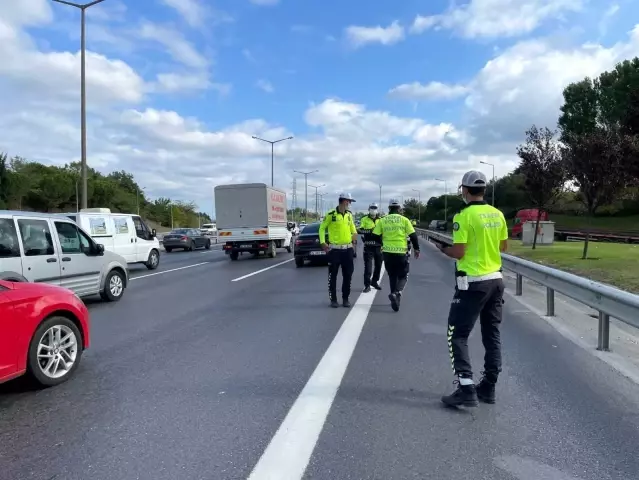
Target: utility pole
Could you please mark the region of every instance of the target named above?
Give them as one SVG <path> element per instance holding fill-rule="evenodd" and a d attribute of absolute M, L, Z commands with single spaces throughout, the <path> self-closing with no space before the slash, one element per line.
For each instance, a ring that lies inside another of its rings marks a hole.
<path fill-rule="evenodd" d="M 479 162 L 482 164 L 488 165 L 492 167 L 492 182 L 493 180 L 492 189 L 492 205 L 494 208 L 495 202 L 495 189 L 496 185 L 495 178 L 495 168 L 494 164 L 488 162 L 482 161 Z"/>
<path fill-rule="evenodd" d="M 421 194 L 420 190 L 415 189 L 411 189 L 414 191 L 418 193 L 418 223 L 421 227 Z"/>
<path fill-rule="evenodd" d="M 147 187 L 143 187 L 140 189 L 138 186 L 136 193 L 137 211 L 138 216 L 140 216 L 140 205 L 139 198 L 140 190 L 146 190 L 144 189 Z"/>
<path fill-rule="evenodd" d="M 295 172 L 304 175 L 305 179 L 305 222 L 308 223 L 308 184 L 307 180 L 309 175 L 313 173 L 316 173 L 320 170 L 316 170 L 308 172 L 303 172 L 295 170 L 293 171 Z"/>
<path fill-rule="evenodd" d="M 379 184 L 379 208 L 381 214 L 382 212 L 382 184 Z"/>
<path fill-rule="evenodd" d="M 258 140 L 271 144 L 271 185 L 273 188 L 274 184 L 274 144 L 284 141 L 293 139 L 293 136 L 292 136 L 274 141 L 267 140 L 256 136 L 252 136 L 252 138 Z"/>
<path fill-rule="evenodd" d="M 79 205 L 79 191 L 78 184 L 79 180 L 76 180 L 75 184 L 76 200 L 76 212 L 80 212 Z"/>
<path fill-rule="evenodd" d="M 323 187 L 327 185 L 323 184 L 322 185 L 316 186 L 312 185 L 308 185 L 312 188 L 315 188 L 315 210 L 317 216 L 318 214 L 318 202 L 319 199 L 318 194 L 318 189 Z"/>
<path fill-rule="evenodd" d="M 74 7 L 80 9 L 81 13 L 81 77 L 80 81 L 81 85 L 81 160 L 82 194 L 82 209 L 87 208 L 88 204 L 88 194 L 87 155 L 87 140 L 86 117 L 86 9 L 104 1 L 105 0 L 95 0 L 89 3 L 83 4 L 78 4 L 63 0 L 53 0 L 54 2 Z"/>
<path fill-rule="evenodd" d="M 445 199 L 445 216 L 444 220 L 447 222 L 448 217 L 447 216 L 447 200 L 448 192 L 447 185 L 447 181 L 442 179 L 435 179 L 435 180 L 444 182 L 445 188 L 445 195 L 444 193 Z"/>

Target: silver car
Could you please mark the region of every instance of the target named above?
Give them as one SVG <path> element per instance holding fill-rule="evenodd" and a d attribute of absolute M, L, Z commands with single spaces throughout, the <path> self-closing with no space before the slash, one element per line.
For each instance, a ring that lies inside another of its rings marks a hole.
<path fill-rule="evenodd" d="M 99 295 L 105 300 L 110 301 L 120 300 L 128 283 L 127 261 L 121 255 L 105 250 L 103 245 L 97 243 L 81 228 L 66 216 L 40 213 L 0 210 L 0 279 L 19 282 L 43 282 L 68 288 L 80 297 Z"/>

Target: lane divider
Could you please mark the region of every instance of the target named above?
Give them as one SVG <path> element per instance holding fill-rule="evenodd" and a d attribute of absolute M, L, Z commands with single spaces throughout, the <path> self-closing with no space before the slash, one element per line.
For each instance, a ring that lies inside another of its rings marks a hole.
<path fill-rule="evenodd" d="M 195 264 L 181 267 L 180 267 L 153 273 L 132 277 L 129 280 L 131 281 L 143 278 L 145 278 L 172 272 L 182 270 L 199 266 L 204 265 L 210 264 L 212 262 L 203 262 Z"/>
<path fill-rule="evenodd" d="M 251 273 L 234 279 L 233 278 L 232 282 L 236 282 L 269 270 L 279 266 L 290 262 L 294 260 L 294 258 L 292 258 L 276 264 Z"/>

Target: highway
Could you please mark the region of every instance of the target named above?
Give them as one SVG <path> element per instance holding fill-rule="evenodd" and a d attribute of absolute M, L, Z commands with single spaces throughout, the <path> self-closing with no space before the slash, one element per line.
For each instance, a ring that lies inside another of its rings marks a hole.
<path fill-rule="evenodd" d="M 360 295 L 362 284 L 362 256 L 357 257 L 352 308 L 329 309 L 326 267 L 295 268 L 291 255 L 280 249 L 275 259 L 244 257 L 233 263 L 218 249 L 162 254 L 160 269 L 131 268 L 131 283 L 120 303 L 88 302 L 92 317 L 92 346 L 85 354 L 76 376 L 62 386 L 34 392 L 21 379 L 0 386 L 0 480 L 246 480 L 287 479 L 366 480 L 424 479 L 443 480 L 636 480 L 639 476 L 639 387 L 591 354 L 562 337 L 546 323 L 511 298 L 506 299 L 503 328 L 504 368 L 497 391 L 497 404 L 457 410 L 443 407 L 439 398 L 454 388 L 446 341 L 446 319 L 452 292 L 452 262 L 425 244 L 422 257 L 411 261 L 411 272 L 400 312 L 394 313 L 389 306 L 386 275 L 381 282 L 385 291 Z M 471 338 L 471 354 L 478 375 L 483 356 L 478 327 Z"/>

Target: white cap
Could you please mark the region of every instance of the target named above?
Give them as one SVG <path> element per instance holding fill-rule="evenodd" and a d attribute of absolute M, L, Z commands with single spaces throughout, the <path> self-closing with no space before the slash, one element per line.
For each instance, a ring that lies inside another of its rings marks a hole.
<path fill-rule="evenodd" d="M 355 202 L 355 200 L 353 199 L 351 194 L 343 192 L 339 194 L 339 200 L 348 200 L 352 202 Z"/>
<path fill-rule="evenodd" d="M 468 187 L 484 187 L 487 185 L 487 181 L 486 177 L 481 171 L 471 170 L 464 174 L 461 182 L 461 186 Z"/>

